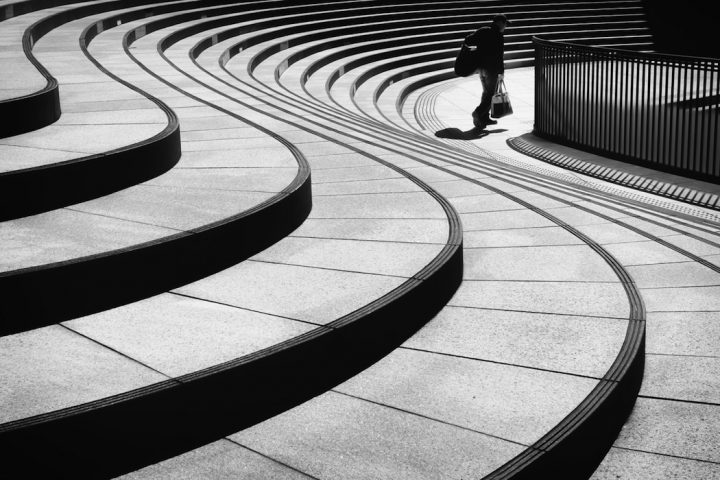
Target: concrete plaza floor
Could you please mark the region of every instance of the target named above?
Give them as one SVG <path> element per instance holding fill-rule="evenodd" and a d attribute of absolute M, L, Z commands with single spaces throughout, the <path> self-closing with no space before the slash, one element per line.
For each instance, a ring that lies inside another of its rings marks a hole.
<path fill-rule="evenodd" d="M 454 236 L 462 234 L 463 282 L 445 306 L 419 331 L 371 367 L 294 408 L 210 444 L 128 474 L 124 478 L 480 478 L 513 459 L 555 428 L 602 383 L 625 345 L 630 326 L 641 321 L 646 328 L 645 375 L 635 409 L 593 479 L 720 478 L 720 212 L 580 173 L 604 170 L 610 180 L 619 172 L 687 189 L 682 198 L 714 198 L 719 186 L 627 165 L 533 138 L 533 68 L 507 69 L 506 82 L 516 112 L 483 132 L 473 131 L 470 113 L 479 100 L 479 81 L 472 77 L 431 84 L 402 97 L 411 77 L 378 90 L 392 70 L 357 85 L 380 61 L 346 71 L 344 57 L 306 75 L 307 68 L 328 52 L 287 61 L 301 47 L 283 38 L 256 43 L 231 57 L 223 53 L 238 39 L 214 42 L 196 59 L 187 54 L 200 39 L 216 34 L 227 26 L 188 36 L 160 53 L 156 47 L 179 27 L 171 25 L 141 37 L 125 52 L 119 47 L 125 34 L 147 21 L 143 18 L 102 32 L 89 47 L 89 56 L 109 70 L 170 105 L 177 113 L 183 135 L 183 155 L 177 167 L 147 183 L 72 207 L 2 223 L 3 243 L 16 247 L 3 266 L 5 272 L 60 262 L 128 246 L 191 231 L 249 209 L 286 188 L 305 161 L 312 174 L 313 210 L 293 233 L 245 261 L 197 281 L 117 308 L 0 338 L 4 378 L 2 424 L 10 424 L 96 404 L 275 349 L 311 333 L 332 330 L 336 322 L 415 283 L 453 247 Z M 61 83 L 68 109 L 57 126 L 2 140 L 0 153 L 28 149 L 64 152 L 42 161 L 54 162 L 95 151 L 63 151 L 69 142 L 87 143 L 86 124 L 101 121 L 113 132 L 117 122 L 130 126 L 128 138 L 99 133 L 98 151 L 147 137 L 165 125 L 160 111 L 141 99 L 94 94 L 83 83 L 96 78 L 89 62 L 77 76 L 66 62 L 86 62 L 77 50 L 77 38 L 88 18 L 60 26 L 35 45 Z M 574 171 L 527 156 L 508 144 L 518 139 L 537 149 L 560 153 Z M 273 50 L 256 63 L 256 56 L 283 39 L 285 48 Z M 83 244 L 77 237 L 105 238 Z M 115 88 L 115 83 L 103 80 L 97 86 Z M 337 70 L 345 74 L 328 83 Z M 16 159 L 22 167 L 31 156 Z"/>

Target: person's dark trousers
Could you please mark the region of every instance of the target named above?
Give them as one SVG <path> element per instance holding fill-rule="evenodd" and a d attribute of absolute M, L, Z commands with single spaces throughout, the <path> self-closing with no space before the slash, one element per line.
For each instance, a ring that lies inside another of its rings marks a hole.
<path fill-rule="evenodd" d="M 481 102 L 472 115 L 475 126 L 480 126 L 479 123 L 486 125 L 490 122 L 489 114 L 491 106 L 491 101 L 496 89 L 499 74 L 482 70 L 479 75 L 483 90 L 481 98 Z"/>

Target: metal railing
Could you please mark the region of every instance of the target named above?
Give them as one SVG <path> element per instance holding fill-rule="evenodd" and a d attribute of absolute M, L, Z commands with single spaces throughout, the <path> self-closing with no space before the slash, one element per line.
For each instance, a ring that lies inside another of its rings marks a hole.
<path fill-rule="evenodd" d="M 551 41 L 534 38 L 535 52 L 535 118 L 534 133 L 550 140 L 610 157 L 679 174 L 716 182 L 720 179 L 720 60 L 637 52 Z"/>

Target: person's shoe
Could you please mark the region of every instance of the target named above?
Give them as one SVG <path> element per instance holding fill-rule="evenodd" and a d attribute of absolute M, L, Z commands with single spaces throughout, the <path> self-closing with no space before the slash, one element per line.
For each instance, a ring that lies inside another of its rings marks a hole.
<path fill-rule="evenodd" d="M 473 124 L 476 128 L 480 129 L 484 129 L 485 128 L 487 124 L 483 121 L 478 113 L 479 112 L 474 111 L 472 114 Z"/>
<path fill-rule="evenodd" d="M 498 123 L 497 120 L 492 119 L 488 118 L 487 118 L 483 120 L 483 124 L 484 123 L 487 125 L 494 125 Z"/>

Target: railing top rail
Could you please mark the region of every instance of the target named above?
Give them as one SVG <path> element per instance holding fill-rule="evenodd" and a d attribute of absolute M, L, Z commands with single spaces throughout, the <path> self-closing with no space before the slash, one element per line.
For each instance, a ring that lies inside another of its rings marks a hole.
<path fill-rule="evenodd" d="M 717 68 L 720 68 L 720 59 L 708 57 L 699 57 L 650 52 L 641 52 L 616 48 L 586 45 L 569 42 L 544 39 L 534 36 L 532 38 L 534 44 L 545 47 L 549 47 L 557 49 L 570 49 L 574 51 L 581 51 L 585 53 L 596 54 L 606 57 L 609 55 L 619 59 L 626 59 L 687 64 L 697 64 L 712 65 Z"/>

